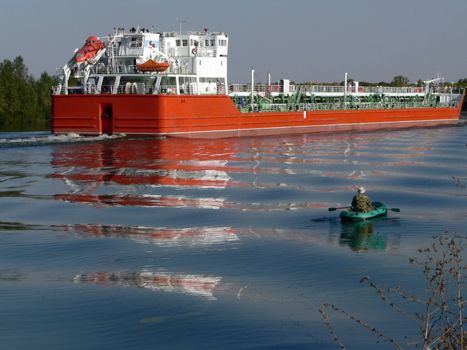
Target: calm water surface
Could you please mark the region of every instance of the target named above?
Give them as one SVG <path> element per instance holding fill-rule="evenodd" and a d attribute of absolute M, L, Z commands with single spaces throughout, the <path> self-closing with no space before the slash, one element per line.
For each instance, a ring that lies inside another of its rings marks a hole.
<path fill-rule="evenodd" d="M 418 338 L 417 325 L 388 309 L 369 286 L 358 282 L 364 275 L 387 287 L 401 284 L 416 295 L 424 292 L 421 272 L 407 261 L 431 243 L 431 236 L 447 231 L 467 233 L 467 126 L 462 126 L 367 133 L 351 133 L 209 140 L 107 138 L 53 137 L 46 133 L 0 133 L 0 344 L 7 349 L 336 349 L 317 309 L 324 303 L 333 303 L 400 340 Z M 402 210 L 366 224 L 342 225 L 336 212 L 329 212 L 326 208 L 348 205 L 357 186 L 365 186 L 372 198 Z M 374 349 L 376 342 L 372 336 L 339 315 L 331 315 L 337 332 L 351 349 Z"/>

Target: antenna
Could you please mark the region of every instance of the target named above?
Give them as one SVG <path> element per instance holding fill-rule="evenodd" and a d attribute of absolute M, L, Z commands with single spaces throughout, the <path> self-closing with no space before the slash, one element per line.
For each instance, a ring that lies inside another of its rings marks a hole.
<path fill-rule="evenodd" d="M 181 36 L 182 28 L 182 24 L 184 24 L 187 22 L 184 20 L 179 20 L 179 33 Z"/>

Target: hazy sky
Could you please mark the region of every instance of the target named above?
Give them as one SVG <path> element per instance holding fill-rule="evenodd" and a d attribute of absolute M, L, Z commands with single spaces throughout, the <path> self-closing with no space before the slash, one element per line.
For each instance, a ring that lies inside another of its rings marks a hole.
<path fill-rule="evenodd" d="M 198 30 L 225 31 L 229 36 L 229 79 L 231 83 L 249 81 L 251 66 L 255 67 L 258 81 L 265 81 L 269 70 L 273 81 L 283 78 L 299 81 L 341 81 L 346 71 L 352 79 L 363 81 L 390 81 L 396 75 L 406 75 L 411 81 L 432 78 L 439 74 L 451 82 L 467 76 L 467 0 L 225 0 L 0 0 L 0 61 L 22 55 L 30 72 L 36 76 L 45 71 L 52 74 L 72 56 L 74 49 L 81 46 L 88 35 L 107 35 L 115 27 L 154 26 L 157 31 L 178 31 L 181 22 L 184 30 Z"/>

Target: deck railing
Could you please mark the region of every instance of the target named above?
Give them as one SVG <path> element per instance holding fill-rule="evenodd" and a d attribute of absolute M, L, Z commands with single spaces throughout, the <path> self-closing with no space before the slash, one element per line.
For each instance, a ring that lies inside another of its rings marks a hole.
<path fill-rule="evenodd" d="M 252 105 L 238 106 L 239 110 L 244 113 L 251 112 L 279 112 L 294 111 L 301 112 L 305 111 L 336 110 L 358 110 L 381 109 L 396 109 L 419 108 L 439 108 L 454 107 L 455 103 L 425 102 L 412 102 L 396 103 L 398 102 L 382 103 L 372 102 L 353 104 L 351 103 L 335 102 L 333 103 L 307 103 L 287 104 L 283 103 L 279 104 L 256 104 Z"/>
<path fill-rule="evenodd" d="M 376 86 L 359 86 L 358 88 L 354 86 L 350 86 L 346 89 L 348 93 L 382 94 L 425 94 L 425 87 L 398 87 Z M 344 87 L 337 85 L 296 85 L 292 84 L 289 87 L 289 93 L 296 93 L 300 91 L 302 93 L 327 93 L 331 94 L 333 93 L 344 94 Z M 258 93 L 283 93 L 285 88 L 280 84 L 254 84 L 254 91 Z M 251 84 L 231 84 L 229 87 L 229 93 L 234 94 L 240 94 L 251 93 Z"/>

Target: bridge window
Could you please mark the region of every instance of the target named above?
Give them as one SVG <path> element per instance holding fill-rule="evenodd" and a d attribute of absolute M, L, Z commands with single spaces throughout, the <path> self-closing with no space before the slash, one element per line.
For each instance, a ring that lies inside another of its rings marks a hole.
<path fill-rule="evenodd" d="M 182 46 L 188 46 L 188 40 L 187 39 L 183 39 L 182 42 Z"/>
<path fill-rule="evenodd" d="M 142 47 L 142 39 L 140 38 L 132 38 L 129 46 L 132 48 L 137 48 Z"/>
<path fill-rule="evenodd" d="M 181 46 L 181 40 L 177 39 L 176 42 L 176 46 Z"/>

